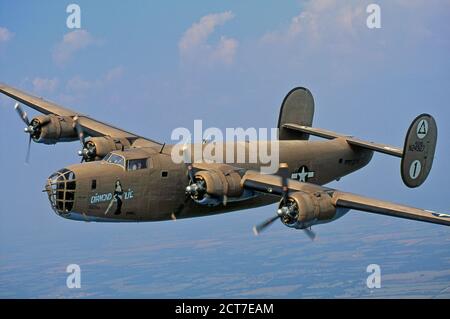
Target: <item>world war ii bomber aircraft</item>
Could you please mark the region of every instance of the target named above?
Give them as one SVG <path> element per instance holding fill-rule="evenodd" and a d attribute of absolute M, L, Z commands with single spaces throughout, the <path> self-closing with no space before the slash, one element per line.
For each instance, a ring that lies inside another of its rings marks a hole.
<path fill-rule="evenodd" d="M 25 132 L 29 134 L 29 142 L 51 144 L 80 140 L 82 147 L 78 154 L 82 157 L 81 163 L 68 166 L 51 175 L 44 186 L 52 207 L 60 217 L 75 220 L 105 222 L 156 221 L 205 216 L 251 208 L 278 202 L 278 209 L 274 216 L 253 228 L 256 234 L 278 219 L 286 226 L 305 230 L 310 237 L 314 237 L 311 226 L 336 220 L 351 209 L 450 226 L 450 215 L 396 204 L 321 186 L 364 167 L 371 159 L 374 151 L 401 158 L 401 176 L 407 187 L 417 187 L 425 181 L 432 166 L 437 136 L 437 128 L 434 118 L 427 114 L 419 115 L 409 127 L 403 148 L 365 141 L 354 137 L 312 127 L 314 108 L 313 96 L 308 89 L 298 87 L 289 92 L 282 103 L 278 121 L 279 155 L 279 168 L 276 174 L 264 174 L 259 171 L 262 162 L 230 164 L 192 161 L 191 154 L 185 162 L 176 163 L 172 160 L 171 151 L 174 145 L 165 145 L 118 128 L 6 85 L 0 84 L 0 92 L 42 113 L 30 121 L 18 102 L 14 107 L 26 125 Z M 325 141 L 308 141 L 310 135 L 322 137 Z M 243 142 L 247 153 L 253 142 Z M 189 144 L 183 149 L 191 150 L 193 145 Z"/>

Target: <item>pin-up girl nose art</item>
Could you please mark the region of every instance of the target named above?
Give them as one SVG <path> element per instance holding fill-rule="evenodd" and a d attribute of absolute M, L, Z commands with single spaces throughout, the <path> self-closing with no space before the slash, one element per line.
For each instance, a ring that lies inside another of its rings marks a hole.
<path fill-rule="evenodd" d="M 115 202 L 117 203 L 116 209 L 114 213 L 114 215 L 120 215 L 123 201 L 123 189 L 120 180 L 116 180 L 114 188 L 114 190 L 112 198 L 105 212 L 106 216 L 110 210 Z"/>
<path fill-rule="evenodd" d="M 120 180 L 117 180 L 115 186 L 114 193 L 113 197 L 117 203 L 116 210 L 114 214 L 117 215 L 121 214 L 122 201 L 123 193 L 122 184 L 121 186 Z"/>

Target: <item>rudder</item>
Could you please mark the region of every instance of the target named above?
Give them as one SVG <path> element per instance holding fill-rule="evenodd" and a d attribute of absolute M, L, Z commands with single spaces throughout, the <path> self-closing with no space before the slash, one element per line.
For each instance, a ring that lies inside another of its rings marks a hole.
<path fill-rule="evenodd" d="M 312 124 L 314 113 L 314 99 L 311 93 L 307 88 L 301 87 L 296 87 L 289 92 L 284 99 L 281 106 L 278 122 L 279 134 L 279 140 L 308 140 L 310 135 L 306 133 L 293 131 L 283 127 L 284 123 L 292 123 L 307 126 L 312 126 Z"/>
<path fill-rule="evenodd" d="M 420 186 L 426 179 L 431 169 L 434 157 L 437 138 L 437 126 L 433 117 L 428 114 L 421 114 L 414 120 L 410 126 L 406 136 L 401 164 L 401 174 L 403 181 L 407 186 L 412 188 Z"/>

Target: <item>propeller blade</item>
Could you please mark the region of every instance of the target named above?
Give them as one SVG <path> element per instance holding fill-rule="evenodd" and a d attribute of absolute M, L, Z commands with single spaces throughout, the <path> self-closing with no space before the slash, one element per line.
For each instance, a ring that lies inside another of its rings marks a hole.
<path fill-rule="evenodd" d="M 78 152 L 81 157 L 82 157 L 80 163 L 83 163 L 86 159 L 87 154 L 85 154 L 85 137 L 83 129 L 79 122 L 79 118 L 77 114 L 73 119 L 74 123 L 74 126 L 81 144 L 82 145 L 82 149 Z"/>
<path fill-rule="evenodd" d="M 19 103 L 16 103 L 14 107 L 14 108 L 19 115 L 22 120 L 27 126 L 27 128 L 30 124 L 27 114 L 21 107 Z"/>
<path fill-rule="evenodd" d="M 183 146 L 182 150 L 183 152 L 183 162 L 186 164 L 190 164 L 192 163 L 191 158 L 191 145 L 189 145 L 189 151 L 188 149 L 188 145 L 185 143 Z"/>
<path fill-rule="evenodd" d="M 77 132 L 79 139 L 82 145 L 83 148 L 85 144 L 84 134 L 83 130 L 80 124 L 79 125 L 79 120 L 78 116 L 75 116 L 73 119 L 75 128 Z"/>
<path fill-rule="evenodd" d="M 287 163 L 280 163 L 278 173 L 282 180 L 282 195 L 281 200 L 283 204 L 284 206 L 285 204 L 287 199 L 288 191 L 288 176 L 289 172 Z"/>
<path fill-rule="evenodd" d="M 255 235 L 259 235 L 259 233 L 263 231 L 263 230 L 269 226 L 281 216 L 278 215 L 276 215 L 266 220 L 260 224 L 253 227 L 253 231 Z"/>
<path fill-rule="evenodd" d="M 28 145 L 26 154 L 26 158 L 25 160 L 26 164 L 29 164 L 30 155 L 31 143 L 32 138 L 30 134 L 29 136 Z"/>
<path fill-rule="evenodd" d="M 193 184 L 195 181 L 195 175 L 193 169 L 193 165 L 192 167 L 191 162 L 190 149 L 188 153 L 187 148 L 188 148 L 186 142 L 183 146 L 182 150 L 183 154 L 183 162 L 187 167 L 190 184 Z"/>
<path fill-rule="evenodd" d="M 305 228 L 307 229 L 303 229 L 303 230 L 308 237 L 309 237 L 311 241 L 314 241 L 316 237 L 316 233 L 314 231 L 313 232 L 311 228 Z"/>
<path fill-rule="evenodd" d="M 195 181 L 195 176 L 192 165 L 188 165 L 188 174 L 190 181 L 190 182 L 192 185 Z"/>
<path fill-rule="evenodd" d="M 228 201 L 228 196 L 226 195 L 224 195 L 222 199 L 222 202 L 223 206 L 226 206 Z"/>

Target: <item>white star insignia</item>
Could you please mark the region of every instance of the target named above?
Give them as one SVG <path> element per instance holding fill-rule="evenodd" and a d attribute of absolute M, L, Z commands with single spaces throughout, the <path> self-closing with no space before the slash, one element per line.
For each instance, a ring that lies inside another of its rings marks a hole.
<path fill-rule="evenodd" d="M 301 171 L 297 173 L 292 174 L 291 178 L 293 179 L 297 179 L 301 182 L 306 182 L 308 178 L 310 178 L 314 177 L 314 173 L 313 171 L 309 171 L 309 173 L 306 169 L 305 166 L 303 166 Z"/>

